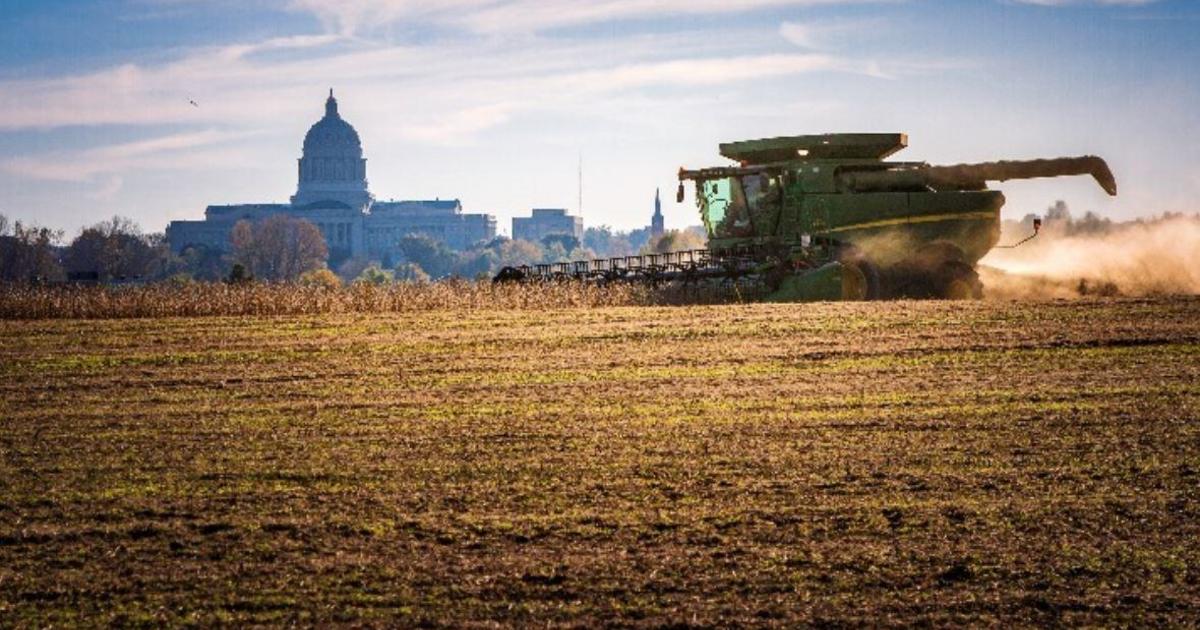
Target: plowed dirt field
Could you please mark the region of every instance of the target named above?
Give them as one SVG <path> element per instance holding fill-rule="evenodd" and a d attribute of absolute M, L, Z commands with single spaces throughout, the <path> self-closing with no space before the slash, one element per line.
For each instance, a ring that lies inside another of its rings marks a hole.
<path fill-rule="evenodd" d="M 289 317 L 0 322 L 0 625 L 286 623 L 413 625 L 732 625 L 979 623 L 1189 625 L 1200 613 L 1200 298 L 1163 298 L 1031 303 L 992 302 L 624 308 Z"/>

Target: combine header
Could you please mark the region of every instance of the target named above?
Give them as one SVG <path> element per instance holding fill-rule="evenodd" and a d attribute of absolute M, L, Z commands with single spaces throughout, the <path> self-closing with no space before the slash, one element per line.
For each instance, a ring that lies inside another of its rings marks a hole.
<path fill-rule="evenodd" d="M 979 298 L 983 289 L 974 265 L 998 243 L 1003 194 L 987 188 L 986 182 L 1090 174 L 1110 196 L 1117 194 L 1115 179 L 1104 160 L 1095 156 L 943 166 L 884 160 L 908 145 L 905 134 L 836 134 L 778 138 L 721 144 L 720 153 L 738 165 L 679 171 L 678 201 L 683 201 L 685 181 L 694 181 L 698 208 L 709 238 L 709 249 L 506 268 L 494 280 L 522 282 L 568 280 L 603 283 L 634 282 L 701 290 L 716 289 L 746 298 L 780 301 L 901 298 Z"/>

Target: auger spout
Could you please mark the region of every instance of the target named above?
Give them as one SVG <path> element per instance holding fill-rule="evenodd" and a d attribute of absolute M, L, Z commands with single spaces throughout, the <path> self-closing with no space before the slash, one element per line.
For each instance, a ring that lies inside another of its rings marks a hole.
<path fill-rule="evenodd" d="M 986 189 L 986 182 L 1082 175 L 1091 175 L 1109 195 L 1117 195 L 1117 185 L 1114 176 L 1104 159 L 1094 156 L 993 162 L 942 166 L 906 165 L 886 170 L 870 169 L 860 170 L 854 167 L 843 168 L 838 175 L 839 183 L 847 190 L 855 192 L 873 192 L 901 190 L 929 187 L 936 191 L 981 190 Z"/>

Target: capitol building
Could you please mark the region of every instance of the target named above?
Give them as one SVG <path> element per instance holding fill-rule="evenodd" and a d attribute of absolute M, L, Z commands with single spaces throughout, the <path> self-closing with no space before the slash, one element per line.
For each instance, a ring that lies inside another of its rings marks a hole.
<path fill-rule="evenodd" d="M 365 160 L 358 132 L 339 115 L 337 102 L 331 90 L 325 105 L 325 114 L 306 134 L 298 167 L 298 188 L 288 203 L 214 205 L 206 207 L 204 220 L 170 222 L 165 233 L 174 253 L 196 245 L 222 251 L 230 248 L 229 237 L 233 226 L 240 220 L 256 221 L 279 214 L 305 219 L 317 226 L 324 237 L 333 261 L 349 258 L 367 258 L 385 261 L 403 259 L 398 247 L 400 239 L 413 234 L 428 235 L 455 249 L 465 249 L 477 242 L 495 238 L 496 218 L 486 214 L 465 214 L 459 200 L 376 201 L 368 188 Z"/>

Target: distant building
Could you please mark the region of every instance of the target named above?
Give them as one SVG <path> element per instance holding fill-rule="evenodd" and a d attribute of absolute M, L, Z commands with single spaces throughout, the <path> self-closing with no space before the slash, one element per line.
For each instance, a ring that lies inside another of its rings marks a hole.
<path fill-rule="evenodd" d="M 581 240 L 583 236 L 583 221 L 581 217 L 568 215 L 566 209 L 532 209 L 530 217 L 514 217 L 512 221 L 512 238 L 536 242 L 550 235 L 559 234 L 572 236 Z"/>
<path fill-rule="evenodd" d="M 443 242 L 453 249 L 463 250 L 480 241 L 493 239 L 496 234 L 496 221 L 493 216 L 484 214 L 465 214 L 460 200 L 433 200 L 429 201 L 393 201 L 375 202 L 371 207 L 367 222 L 367 249 L 373 256 L 380 256 L 394 248 L 399 239 L 411 234 L 425 235 Z"/>
<path fill-rule="evenodd" d="M 665 232 L 664 225 L 664 219 L 661 208 L 660 190 L 656 188 L 654 207 L 655 208 L 650 227 L 650 236 L 652 240 L 662 236 Z"/>
<path fill-rule="evenodd" d="M 465 249 L 477 242 L 494 238 L 496 231 L 495 217 L 484 214 L 465 214 L 459 200 L 403 201 L 376 201 L 369 190 L 361 143 L 355 128 L 339 116 L 337 102 L 331 90 L 325 105 L 325 116 L 310 128 L 306 135 L 298 165 L 298 187 L 289 204 L 248 204 L 207 206 L 204 220 L 171 222 L 167 229 L 167 238 L 172 250 L 178 253 L 189 246 L 200 245 L 222 251 L 230 249 L 229 236 L 233 226 L 240 220 L 258 221 L 278 213 L 308 220 L 317 226 L 326 240 L 332 261 L 356 256 L 384 260 L 401 258 L 397 243 L 407 235 L 419 234 L 440 240 L 452 248 Z"/>

